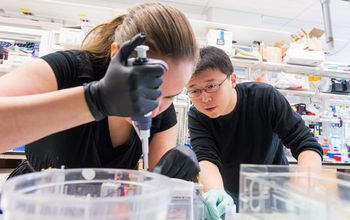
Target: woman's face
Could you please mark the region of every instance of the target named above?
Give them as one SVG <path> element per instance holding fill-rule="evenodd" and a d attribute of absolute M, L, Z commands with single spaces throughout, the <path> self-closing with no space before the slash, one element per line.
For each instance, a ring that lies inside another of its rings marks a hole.
<path fill-rule="evenodd" d="M 193 68 L 193 62 L 186 60 L 182 60 L 175 62 L 169 59 L 165 60 L 168 66 L 168 71 L 165 72 L 163 76 L 163 82 L 160 87 L 161 91 L 161 97 L 158 99 L 159 103 L 158 107 L 152 111 L 152 116 L 154 117 L 158 115 L 167 109 L 171 104 L 176 96 L 181 93 L 183 89 L 190 79 L 192 74 Z"/>

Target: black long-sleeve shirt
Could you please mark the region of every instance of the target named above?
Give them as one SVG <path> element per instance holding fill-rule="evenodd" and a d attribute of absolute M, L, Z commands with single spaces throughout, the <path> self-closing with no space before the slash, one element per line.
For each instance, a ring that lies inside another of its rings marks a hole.
<path fill-rule="evenodd" d="M 207 160 L 217 165 L 223 178 L 225 189 L 237 194 L 239 185 L 239 168 L 241 163 L 252 164 L 289 164 L 284 154 L 283 145 L 291 149 L 292 154 L 296 159 L 302 151 L 308 150 L 312 150 L 318 153 L 322 156 L 322 148 L 306 126 L 305 123 L 299 115 L 291 109 L 290 105 L 284 96 L 272 86 L 262 83 L 249 82 L 245 83 L 237 84 L 236 88 L 237 94 L 237 103 L 233 111 L 227 115 L 212 119 L 201 113 L 193 106 L 191 108 L 189 112 L 189 128 L 192 146 L 197 156 L 199 161 Z"/>

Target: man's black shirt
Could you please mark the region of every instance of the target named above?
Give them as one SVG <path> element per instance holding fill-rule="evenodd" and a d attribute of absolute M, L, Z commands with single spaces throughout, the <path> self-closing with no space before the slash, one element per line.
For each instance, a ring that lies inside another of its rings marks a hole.
<path fill-rule="evenodd" d="M 292 154 L 296 159 L 302 151 L 309 150 L 317 151 L 322 157 L 322 148 L 306 126 L 305 123 L 299 115 L 291 109 L 290 105 L 283 95 L 270 85 L 259 83 L 250 82 L 246 83 L 237 84 L 236 88 L 237 94 L 237 102 L 233 111 L 227 115 L 213 119 L 208 117 L 200 112 L 193 106 L 189 110 L 189 128 L 192 146 L 197 156 L 199 161 L 207 160 L 217 165 L 223 178 L 225 189 L 238 194 L 239 180 L 239 170 L 240 164 L 289 164 L 284 154 L 283 145 L 291 149 Z"/>

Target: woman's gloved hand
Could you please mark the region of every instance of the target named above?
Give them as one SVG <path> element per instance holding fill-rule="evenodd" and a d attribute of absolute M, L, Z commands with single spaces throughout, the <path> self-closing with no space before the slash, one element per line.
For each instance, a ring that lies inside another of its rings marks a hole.
<path fill-rule="evenodd" d="M 163 156 L 160 160 L 156 165 L 153 171 L 159 170 L 160 173 L 167 176 L 171 178 L 175 178 L 184 180 L 189 181 L 194 181 L 198 175 L 200 169 L 198 161 L 195 154 L 189 147 L 184 146 L 180 146 L 170 150 L 166 153 Z"/>
<path fill-rule="evenodd" d="M 206 219 L 211 220 L 221 220 L 221 215 L 222 217 L 225 213 L 225 209 L 227 206 L 231 206 L 234 204 L 233 200 L 230 195 L 225 192 L 225 190 L 221 189 L 213 189 L 203 194 L 204 199 L 206 203 Z"/>
<path fill-rule="evenodd" d="M 161 94 L 159 87 L 162 82 L 162 76 L 166 70 L 167 67 L 159 63 L 155 63 L 143 65 L 126 66 L 127 61 L 134 49 L 145 41 L 145 35 L 140 33 L 136 35 L 129 41 L 122 44 L 117 54 L 111 60 L 105 75 L 101 80 L 92 82 L 84 86 L 86 100 L 90 111 L 96 120 L 100 120 L 109 115 L 126 117 L 143 115 L 155 109 L 158 105 L 157 99 Z"/>

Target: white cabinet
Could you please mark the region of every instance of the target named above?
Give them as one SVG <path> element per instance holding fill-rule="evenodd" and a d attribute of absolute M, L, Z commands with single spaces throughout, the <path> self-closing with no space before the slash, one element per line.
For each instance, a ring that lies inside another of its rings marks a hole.
<path fill-rule="evenodd" d="M 49 53 L 50 32 L 49 31 L 30 29 L 14 27 L 6 26 L 0 26 L 0 41 L 7 42 L 11 42 L 13 46 L 17 42 L 29 42 L 34 43 L 39 45 L 39 52 L 36 56 L 42 56 Z M 21 65 L 28 60 L 28 56 L 22 58 L 18 57 L 12 60 L 10 59 L 16 56 L 12 56 L 7 59 L 3 59 L 0 65 L 0 76 L 8 72 Z M 32 56 L 30 54 L 29 58 Z"/>
<path fill-rule="evenodd" d="M 0 39 L 15 40 L 34 42 L 39 42 L 40 44 L 39 52 L 39 56 L 42 56 L 48 53 L 49 53 L 50 32 L 48 31 L 33 29 L 20 28 L 16 27 L 4 26 L 0 26 Z"/>

